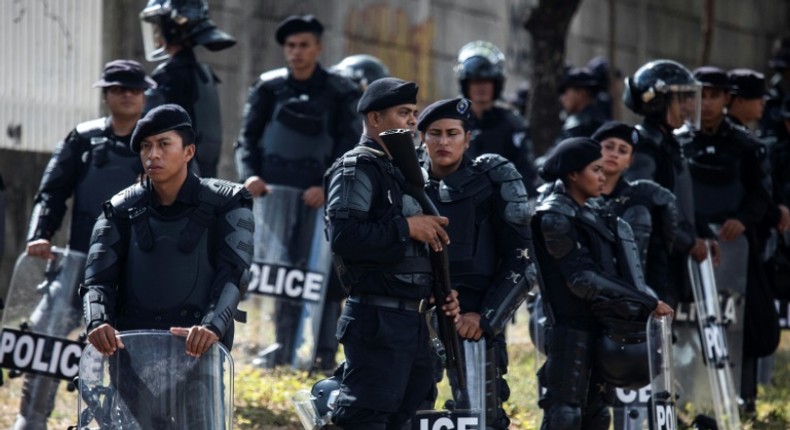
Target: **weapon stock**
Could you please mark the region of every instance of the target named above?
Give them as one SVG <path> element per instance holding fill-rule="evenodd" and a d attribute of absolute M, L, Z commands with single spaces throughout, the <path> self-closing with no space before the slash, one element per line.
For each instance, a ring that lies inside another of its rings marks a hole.
<path fill-rule="evenodd" d="M 426 194 L 424 189 L 425 181 L 416 153 L 412 138 L 412 131 L 407 129 L 396 129 L 383 132 L 379 135 L 392 157 L 393 164 L 400 169 L 406 179 L 403 189 L 405 193 L 415 198 L 425 214 L 436 216 L 440 215 L 436 207 Z M 464 362 L 454 324 L 453 318 L 437 313 L 439 334 L 447 354 L 445 364 L 448 371 L 455 371 L 459 390 L 456 396 L 456 403 L 466 399 L 466 379 Z M 437 304 L 451 293 L 451 283 L 449 269 L 449 256 L 446 246 L 439 253 L 431 251 L 431 261 L 435 277 L 433 294 Z"/>

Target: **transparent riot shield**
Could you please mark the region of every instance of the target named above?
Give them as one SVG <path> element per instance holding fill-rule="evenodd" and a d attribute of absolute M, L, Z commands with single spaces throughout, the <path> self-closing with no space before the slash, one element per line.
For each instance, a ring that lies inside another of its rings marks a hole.
<path fill-rule="evenodd" d="M 82 311 L 77 290 L 85 269 L 85 254 L 67 249 L 52 248 L 53 257 L 49 260 L 22 254 L 17 260 L 5 300 L 3 314 L 3 330 L 0 342 L 0 366 L 19 372 L 36 374 L 54 378 L 69 380 L 77 376 L 77 368 L 83 344 L 78 340 L 82 325 Z M 51 382 L 54 388 L 58 382 Z"/>
<path fill-rule="evenodd" d="M 527 308 L 529 312 L 529 333 L 533 344 L 535 356 L 535 365 L 534 374 L 537 375 L 538 370 L 542 367 L 546 360 L 546 340 L 549 323 L 544 311 L 544 303 L 540 291 L 536 288 L 530 293 L 530 297 L 527 302 Z M 538 398 L 544 393 L 545 388 L 540 386 L 536 377 L 535 380 L 535 392 Z"/>
<path fill-rule="evenodd" d="M 17 260 L 5 301 L 2 322 L 3 329 L 0 338 L 0 366 L 9 369 L 10 377 L 24 375 L 21 403 L 18 418 L 19 425 L 44 426 L 54 406 L 60 380 L 71 381 L 77 374 L 79 361 L 84 345 L 79 336 L 82 331 L 82 311 L 77 290 L 83 276 L 86 258 L 84 253 L 58 248 L 52 248 L 53 259 L 48 260 L 23 254 Z M 60 397 L 66 402 L 77 401 L 74 397 L 64 394 Z M 63 386 L 72 388 L 70 383 Z"/>
<path fill-rule="evenodd" d="M 649 412 L 651 393 L 652 393 L 650 384 L 638 389 L 633 389 L 615 388 L 615 396 L 612 408 L 613 430 L 644 430 L 649 429 Z"/>
<path fill-rule="evenodd" d="M 727 420 L 734 419 L 732 413 L 727 413 L 727 405 L 731 400 L 723 401 L 722 397 L 734 398 L 728 393 L 738 393 L 740 388 L 741 362 L 743 343 L 743 322 L 748 256 L 748 241 L 742 236 L 732 241 L 720 242 L 720 264 L 715 268 L 708 262 L 704 262 L 706 269 L 702 270 L 694 261 L 688 264 L 689 277 L 695 297 L 695 303 L 681 303 L 677 305 L 675 327 L 676 341 L 674 351 L 675 367 L 678 383 L 678 403 L 691 414 L 690 419 L 718 419 L 716 402 L 722 405 Z M 717 382 L 712 382 L 708 372 L 724 371 L 723 362 L 728 362 L 730 376 L 722 374 L 715 378 Z M 720 389 L 711 391 L 711 383 L 717 383 Z M 713 359 L 713 367 L 707 365 L 709 358 Z M 728 379 L 732 380 L 733 390 L 729 389 Z M 711 226 L 716 232 L 719 226 Z M 718 312 L 714 311 L 718 304 Z"/>
<path fill-rule="evenodd" d="M 652 430 L 676 430 L 677 424 L 675 382 L 673 367 L 672 319 L 666 315 L 656 319 L 652 313 L 647 321 L 647 342 L 649 354 L 649 363 L 651 383 L 651 397 L 649 413 Z"/>
<path fill-rule="evenodd" d="M 411 430 L 420 430 L 438 428 L 466 428 L 470 430 L 486 430 L 486 414 L 495 413 L 498 403 L 497 368 L 493 348 L 489 349 L 485 337 L 477 341 L 461 340 L 461 348 L 464 359 L 464 371 L 466 379 L 466 390 L 462 392 L 458 389 L 454 373 L 446 372 L 452 395 L 452 401 L 445 402 L 444 409 L 419 410 L 411 421 Z M 436 319 L 432 312 L 425 317 L 429 325 L 435 326 L 428 328 L 433 341 L 441 342 L 436 337 Z M 437 358 L 436 366 L 444 366 Z M 441 355 L 442 346 L 437 351 Z"/>
<path fill-rule="evenodd" d="M 720 430 L 735 430 L 741 427 L 737 398 L 729 355 L 727 340 L 725 319 L 722 317 L 715 275 L 711 257 L 698 264 L 689 257 L 688 265 L 695 302 L 703 352 L 704 363 L 707 371 L 714 415 Z M 708 412 L 700 409 L 703 405 L 698 405 L 697 410 L 702 413 Z"/>
<path fill-rule="evenodd" d="M 78 429 L 123 429 L 138 430 L 161 429 L 220 430 L 233 428 L 233 362 L 227 350 L 219 342 L 198 358 L 186 355 L 185 338 L 172 335 L 166 331 L 130 331 L 120 333 L 125 347 L 107 358 L 91 346 L 86 347 L 79 365 Z"/>
<path fill-rule="evenodd" d="M 475 341 L 465 340 L 461 343 L 463 350 L 467 388 L 466 397 L 468 401 L 468 411 L 471 416 L 479 416 L 478 428 L 486 429 L 486 414 L 496 414 L 496 409 L 498 405 L 498 395 L 496 363 L 493 356 L 493 348 L 489 350 L 485 338 Z"/>
<path fill-rule="evenodd" d="M 285 186 L 269 186 L 270 192 L 266 195 L 255 199 L 253 211 L 255 216 L 255 254 L 251 269 L 253 277 L 249 287 L 250 297 L 240 305 L 250 314 L 248 327 L 242 329 L 253 330 L 247 338 L 259 338 L 261 350 L 255 363 L 265 368 L 280 365 L 290 365 L 297 369 L 308 370 L 313 366 L 321 323 L 321 318 L 331 267 L 331 250 L 324 231 L 323 209 L 309 209 L 302 200 L 303 190 Z"/>

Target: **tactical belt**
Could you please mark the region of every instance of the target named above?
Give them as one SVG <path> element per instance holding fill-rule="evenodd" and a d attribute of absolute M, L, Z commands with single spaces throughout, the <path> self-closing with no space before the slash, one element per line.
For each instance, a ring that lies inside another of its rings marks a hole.
<path fill-rule="evenodd" d="M 348 302 L 357 304 L 361 304 L 408 311 L 423 313 L 428 309 L 428 299 L 416 300 L 401 299 L 392 297 L 376 295 L 367 295 L 352 295 L 348 297 Z"/>

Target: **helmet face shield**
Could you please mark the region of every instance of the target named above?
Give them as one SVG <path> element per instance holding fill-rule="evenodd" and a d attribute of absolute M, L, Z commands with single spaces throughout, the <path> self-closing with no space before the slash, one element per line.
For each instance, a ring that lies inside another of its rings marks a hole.
<path fill-rule="evenodd" d="M 161 22 L 168 10 L 160 5 L 155 5 L 146 8 L 140 13 L 141 28 L 146 60 L 151 61 L 159 61 L 167 58 L 168 54 L 166 50 L 167 46 L 166 40 L 163 33 Z"/>
<path fill-rule="evenodd" d="M 700 130 L 701 108 L 701 85 L 685 85 L 681 87 L 671 89 L 668 95 L 667 106 L 667 123 L 675 129 L 686 126 L 696 130 Z"/>

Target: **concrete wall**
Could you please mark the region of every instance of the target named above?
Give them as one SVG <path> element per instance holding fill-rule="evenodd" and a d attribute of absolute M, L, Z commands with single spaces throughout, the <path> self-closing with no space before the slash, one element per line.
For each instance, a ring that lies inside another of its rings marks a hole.
<path fill-rule="evenodd" d="M 626 75 L 632 74 L 643 64 L 653 59 L 664 58 L 675 60 L 685 65 L 691 70 L 701 65 L 700 61 L 703 0 L 584 0 L 572 22 L 567 45 L 567 63 L 577 66 L 583 65 L 594 56 L 611 54 L 609 34 L 610 18 L 609 10 L 610 2 L 614 4 L 615 25 L 614 30 L 614 64 Z M 790 3 L 786 0 L 715 0 L 714 5 L 714 23 L 709 64 L 728 69 L 742 67 L 754 69 L 765 73 L 767 78 L 772 74 L 767 65 L 772 43 L 776 37 L 788 34 L 790 21 Z M 630 112 L 624 112 L 624 119 L 637 120 Z"/>
<path fill-rule="evenodd" d="M 222 81 L 221 91 L 225 144 L 219 176 L 235 179 L 231 148 L 237 136 L 247 89 L 261 72 L 284 65 L 281 50 L 272 37 L 279 20 L 291 14 L 312 13 L 322 20 L 326 27 L 322 64 L 329 66 L 354 53 L 367 53 L 380 57 L 387 63 L 394 75 L 420 82 L 420 103 L 458 94 L 452 69 L 457 51 L 466 42 L 478 39 L 489 40 L 502 48 L 509 60 L 507 92 L 526 78 L 529 71 L 529 36 L 520 25 L 538 0 L 317 0 L 277 1 L 209 0 L 212 17 L 219 27 L 234 35 L 240 41 L 235 47 L 218 53 L 197 49 L 198 57 L 212 66 Z M 649 59 L 660 57 L 672 58 L 694 67 L 698 54 L 702 0 L 584 0 L 573 22 L 568 43 L 568 62 L 576 65 L 585 64 L 591 57 L 609 53 L 609 2 L 614 1 L 617 23 L 615 27 L 615 64 L 628 74 Z M 738 66 L 764 70 L 771 40 L 788 27 L 788 0 L 717 0 L 711 63 L 727 68 Z M 0 266 L 0 286 L 10 276 L 9 261 L 21 251 L 32 197 L 49 154 L 2 151 L 0 155 L 0 169 L 9 187 L 7 194 L 9 202 L 6 226 L 5 262 Z M 144 62 L 138 15 L 145 2 L 141 0 L 104 0 L 103 42 L 101 46 L 103 62 L 120 57 L 138 59 L 150 70 L 157 65 Z"/>

